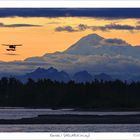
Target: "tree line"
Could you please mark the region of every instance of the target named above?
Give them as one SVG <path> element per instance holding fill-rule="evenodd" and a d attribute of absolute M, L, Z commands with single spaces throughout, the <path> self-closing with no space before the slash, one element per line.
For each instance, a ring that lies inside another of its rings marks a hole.
<path fill-rule="evenodd" d="M 40 79 L 36 81 L 29 79 L 26 83 L 22 83 L 22 82 L 12 77 L 10 78 L 8 78 L 4 77 L 0 79 L 0 106 L 26 107 L 38 107 L 55 108 L 53 109 L 62 108 L 87 108 L 92 109 L 97 108 L 101 109 L 128 108 L 140 108 L 140 82 L 133 82 L 129 83 L 118 80 L 114 81 L 101 81 L 95 80 L 91 82 L 83 83 L 75 83 L 74 81 L 70 81 L 67 83 L 55 81 L 52 81 L 48 79 Z"/>

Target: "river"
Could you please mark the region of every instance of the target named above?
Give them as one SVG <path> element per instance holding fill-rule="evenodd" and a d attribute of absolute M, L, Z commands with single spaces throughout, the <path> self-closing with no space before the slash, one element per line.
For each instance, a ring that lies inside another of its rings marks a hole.
<path fill-rule="evenodd" d="M 140 132 L 140 124 L 75 124 L 58 124 L 60 125 L 54 124 L 35 124 L 33 125 L 0 125 L 0 132 Z M 37 117 L 38 115 L 49 114 L 57 115 L 58 114 L 67 114 L 86 115 L 136 115 L 140 114 L 140 112 L 136 111 L 131 112 L 127 111 L 129 112 L 93 112 L 75 111 L 72 109 L 62 109 L 58 110 L 46 109 L 34 109 L 16 108 L 0 108 L 0 119 L 15 119 L 28 118 Z"/>

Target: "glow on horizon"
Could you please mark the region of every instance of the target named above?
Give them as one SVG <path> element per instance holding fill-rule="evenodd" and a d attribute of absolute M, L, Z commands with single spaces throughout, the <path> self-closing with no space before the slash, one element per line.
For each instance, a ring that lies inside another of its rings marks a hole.
<path fill-rule="evenodd" d="M 6 55 L 6 47 L 2 46 L 0 48 L 0 60 L 4 61 L 23 60 L 29 57 L 37 56 L 41 56 L 47 53 L 52 53 L 56 51 L 63 51 L 79 40 L 80 38 L 89 34 L 95 33 L 105 38 L 119 38 L 124 40 L 133 45 L 140 45 L 140 30 L 132 32 L 124 30 L 119 30 L 101 31 L 99 30 L 93 31 L 89 29 L 83 31 L 75 32 L 57 32 L 56 33 L 55 28 L 61 26 L 72 26 L 74 29 L 77 25 L 82 24 L 84 24 L 90 26 L 102 26 L 113 23 L 124 25 L 129 25 L 134 26 L 138 24 L 139 19 L 114 19 L 110 20 L 108 19 L 81 17 L 58 17 L 54 18 L 32 17 L 28 18 L 18 17 L 11 17 L 7 18 L 0 18 L 0 23 L 3 23 L 4 25 L 17 24 L 27 24 L 42 25 L 39 27 L 8 27 L 4 27 L 0 26 L 0 44 L 8 43 L 9 44 L 23 44 L 23 46 L 17 48 L 17 50 L 16 55 Z"/>

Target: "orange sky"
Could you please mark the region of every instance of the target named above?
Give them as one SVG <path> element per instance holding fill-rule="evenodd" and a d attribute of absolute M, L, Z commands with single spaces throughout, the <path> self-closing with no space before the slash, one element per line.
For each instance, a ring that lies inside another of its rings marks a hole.
<path fill-rule="evenodd" d="M 39 56 L 43 55 L 47 53 L 58 51 L 62 51 L 66 49 L 72 45 L 74 43 L 84 36 L 92 33 L 96 33 L 106 38 L 119 38 L 123 39 L 129 43 L 133 45 L 140 45 L 140 31 L 130 32 L 131 31 L 122 30 L 116 31 L 118 30 L 112 30 L 108 32 L 98 31 L 100 30 L 94 31 L 88 29 L 84 31 L 76 32 L 57 32 L 56 33 L 55 28 L 59 26 L 72 26 L 73 28 L 77 28 L 75 27 L 80 24 L 84 24 L 90 26 L 103 26 L 108 24 L 115 23 L 123 25 L 130 25 L 135 26 L 139 20 L 137 19 L 133 19 L 115 20 L 99 19 L 93 18 L 77 17 L 45 18 L 40 18 L 36 17 L 32 18 L 13 17 L 11 18 L 0 18 L 0 23 L 3 23 L 4 25 L 17 24 L 28 24 L 41 25 L 41 27 L 1 27 L 0 25 L 0 44 L 7 44 L 5 43 L 14 44 L 23 44 L 23 46 L 17 48 L 16 55 L 6 55 L 6 47 L 1 45 L 0 50 L 1 55 L 0 56 L 0 60 L 4 61 L 23 60 L 26 58 L 34 56 Z"/>

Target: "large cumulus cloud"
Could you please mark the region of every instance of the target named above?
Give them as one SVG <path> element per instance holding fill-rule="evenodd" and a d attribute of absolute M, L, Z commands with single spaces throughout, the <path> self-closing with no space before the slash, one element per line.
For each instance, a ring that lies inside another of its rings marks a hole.
<path fill-rule="evenodd" d="M 0 72 L 5 72 L 17 74 L 21 74 L 29 72 L 39 67 L 49 68 L 50 67 L 54 67 L 60 70 L 64 70 L 70 73 L 73 73 L 77 71 L 86 70 L 93 74 L 100 73 L 104 72 L 112 75 L 117 75 L 115 74 L 121 75 L 125 74 L 138 75 L 140 74 L 140 62 L 138 58 L 135 58 L 130 56 L 126 56 L 120 55 L 110 56 L 106 54 L 102 55 L 87 55 L 85 56 L 81 55 L 67 54 L 61 53 L 57 53 L 59 54 L 47 54 L 41 57 L 30 58 L 25 60 L 26 61 L 12 62 L 7 62 L 9 63 L 1 62 L 0 65 Z"/>

